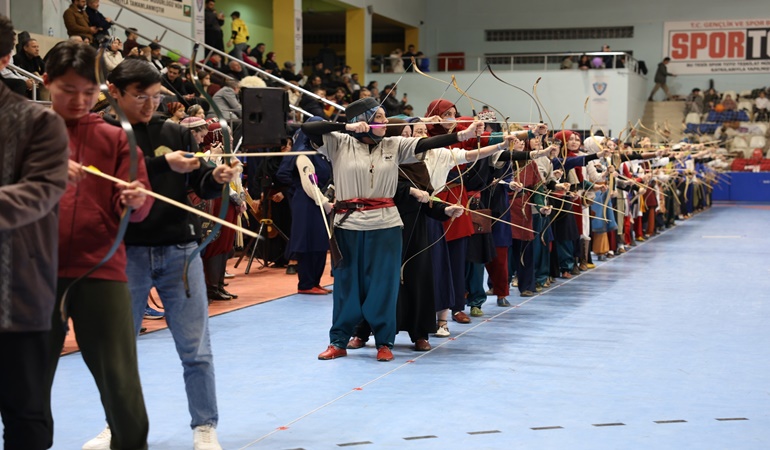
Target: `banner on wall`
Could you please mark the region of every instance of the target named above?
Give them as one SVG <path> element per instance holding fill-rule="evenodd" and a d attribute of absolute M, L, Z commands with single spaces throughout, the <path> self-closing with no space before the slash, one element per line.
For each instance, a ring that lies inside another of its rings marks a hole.
<path fill-rule="evenodd" d="M 193 31 L 194 39 L 198 42 L 205 42 L 205 0 L 193 0 L 193 3 L 195 10 L 193 26 Z"/>
<path fill-rule="evenodd" d="M 606 136 L 609 131 L 609 116 L 611 89 L 611 84 L 606 77 L 593 73 L 599 73 L 596 71 L 591 71 L 592 74 L 589 78 L 589 96 L 588 111 L 590 123 L 594 128 L 594 133 L 598 129 L 602 130 Z"/>
<path fill-rule="evenodd" d="M 693 21 L 685 22 L 664 22 L 664 54 L 672 59 L 667 68 L 673 74 L 718 74 L 741 73 L 770 73 L 770 18 L 759 19 Z"/>
<path fill-rule="evenodd" d="M 192 1 L 199 1 L 197 0 L 114 0 L 115 3 L 129 7 L 143 13 L 165 17 L 185 22 L 192 22 Z"/>
<path fill-rule="evenodd" d="M 295 64 L 297 68 L 302 68 L 303 64 L 303 27 L 302 8 L 295 8 L 294 27 L 294 54 Z"/>

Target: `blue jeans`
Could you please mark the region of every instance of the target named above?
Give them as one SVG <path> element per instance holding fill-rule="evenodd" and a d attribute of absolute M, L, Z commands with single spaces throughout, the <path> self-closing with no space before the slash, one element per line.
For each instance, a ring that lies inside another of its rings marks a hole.
<path fill-rule="evenodd" d="M 192 262 L 189 272 L 190 298 L 186 297 L 182 279 L 185 260 L 197 246 L 196 241 L 185 244 L 152 247 L 126 246 L 128 283 L 131 296 L 135 330 L 138 334 L 141 327 L 146 304 L 151 288 L 155 287 L 164 306 L 166 320 L 184 369 L 184 377 L 192 428 L 201 425 L 217 425 L 218 419 L 214 370 L 208 325 L 208 301 L 201 258 L 197 256 Z"/>

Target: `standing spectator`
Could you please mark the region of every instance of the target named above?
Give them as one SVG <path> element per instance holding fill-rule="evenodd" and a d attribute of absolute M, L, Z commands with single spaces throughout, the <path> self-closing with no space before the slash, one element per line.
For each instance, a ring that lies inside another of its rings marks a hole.
<path fill-rule="evenodd" d="M 613 55 L 605 55 L 602 57 L 604 69 L 605 68 L 613 68 L 614 66 L 614 59 Z M 610 46 L 605 44 L 600 51 L 605 52 L 611 52 L 611 50 Z"/>
<path fill-rule="evenodd" d="M 215 9 L 215 0 L 206 0 L 205 21 L 205 44 L 222 52 L 224 52 L 224 44 L 222 30 L 221 28 L 224 23 L 224 13 L 218 13 Z"/>
<path fill-rule="evenodd" d="M 653 101 L 653 97 L 659 88 L 662 88 L 666 95 L 666 100 L 670 100 L 671 98 L 670 92 L 666 83 L 667 77 L 670 76 L 677 76 L 667 71 L 667 66 L 670 61 L 670 57 L 665 57 L 661 63 L 659 63 L 654 79 L 655 83 L 655 86 L 648 99 L 648 101 Z"/>
<path fill-rule="evenodd" d="M 138 47 L 139 49 L 140 45 L 137 41 L 138 35 L 138 30 L 135 28 L 128 28 L 125 30 L 126 40 L 123 45 L 122 53 L 124 58 L 131 56 L 138 56 L 139 54 Z M 136 48 L 138 50 L 133 50 Z"/>
<path fill-rule="evenodd" d="M 569 70 L 573 68 L 573 64 L 574 64 L 572 57 L 573 56 L 565 56 L 561 63 L 560 68 L 560 70 Z"/>
<path fill-rule="evenodd" d="M 582 56 L 581 54 L 578 64 L 578 69 L 581 70 L 588 70 L 591 68 L 590 63 L 590 59 L 588 55 L 584 54 Z"/>
<path fill-rule="evenodd" d="M 391 71 L 394 73 L 402 73 L 406 70 L 404 68 L 405 66 L 404 61 L 402 58 L 403 54 L 402 50 L 397 48 L 389 56 L 391 67 Z"/>
<path fill-rule="evenodd" d="M 95 43 L 100 44 L 103 38 L 109 37 L 109 30 L 112 25 L 112 19 L 104 16 L 98 9 L 100 4 L 100 0 L 87 0 L 86 12 L 90 25 L 96 28 L 94 35 Z"/>
<path fill-rule="evenodd" d="M 319 51 L 317 56 L 317 60 L 322 64 L 324 69 L 330 73 L 334 68 L 338 66 L 338 57 L 335 50 L 329 47 L 328 42 L 324 42 L 322 47 Z"/>
<path fill-rule="evenodd" d="M 58 203 L 65 191 L 68 172 L 68 139 L 64 121 L 53 111 L 13 94 L 4 84 L 0 84 L 0 101 L 6 111 L 14 110 L 15 119 L 0 122 L 0 174 L 0 211 L 0 271 L 4 274 L 0 281 L 0 377 L 0 415 L 5 426 L 3 440 L 6 448 L 37 450 L 48 449 L 51 445 L 45 418 L 46 405 L 44 391 L 49 332 L 56 296 L 58 225 Z M 14 27 L 7 17 L 0 15 L 0 70 L 8 64 L 14 43 Z M 25 197 L 34 201 L 22 201 Z"/>
<path fill-rule="evenodd" d="M 412 72 L 415 70 L 411 65 L 411 57 L 417 58 L 417 54 L 415 51 L 415 46 L 411 43 L 407 48 L 407 52 L 403 53 L 402 57 L 403 59 L 403 63 L 404 67 L 407 67 L 407 72 Z"/>
<path fill-rule="evenodd" d="M 229 46 L 234 46 L 230 54 L 237 59 L 242 60 L 242 56 L 248 47 L 249 33 L 245 22 L 240 17 L 240 13 L 234 10 L 231 14 L 231 37 L 227 44 Z"/>
<path fill-rule="evenodd" d="M 86 0 L 72 0 L 71 5 L 63 12 L 63 17 L 68 36 L 81 36 L 85 42 L 86 38 L 93 42 L 94 35 L 98 31 L 96 27 L 91 25 L 87 14 L 85 10 L 86 6 Z"/>

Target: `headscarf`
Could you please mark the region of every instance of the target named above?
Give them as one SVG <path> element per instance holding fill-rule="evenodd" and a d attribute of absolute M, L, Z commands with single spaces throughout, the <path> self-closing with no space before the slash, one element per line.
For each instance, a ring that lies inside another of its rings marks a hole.
<path fill-rule="evenodd" d="M 444 99 L 438 99 L 431 102 L 428 107 L 425 117 L 430 117 L 443 114 L 450 109 L 457 107 L 451 102 Z M 429 136 L 448 134 L 449 131 L 440 124 L 428 124 L 427 127 Z"/>
<path fill-rule="evenodd" d="M 374 98 L 368 97 L 351 102 L 345 109 L 348 123 L 365 122 L 369 124 L 381 105 Z M 382 138 L 373 134 L 371 131 L 363 133 L 352 133 L 353 137 L 361 141 L 364 137 L 368 137 L 376 143 L 380 142 Z"/>

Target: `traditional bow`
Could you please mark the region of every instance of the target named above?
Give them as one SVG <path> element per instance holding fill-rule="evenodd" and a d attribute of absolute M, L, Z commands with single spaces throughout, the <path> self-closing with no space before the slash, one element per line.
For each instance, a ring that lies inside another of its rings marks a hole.
<path fill-rule="evenodd" d="M 105 40 L 101 45 L 95 61 L 95 76 L 101 92 L 103 93 L 117 116 L 123 129 L 126 134 L 129 151 L 129 181 L 136 181 L 138 170 L 138 157 L 137 144 L 134 132 L 129 120 L 109 91 L 104 56 L 109 43 Z M 68 295 L 73 286 L 82 280 L 88 277 L 110 260 L 123 243 L 123 239 L 129 225 L 132 208 L 126 206 L 122 211 L 117 233 L 110 248 L 102 259 L 94 266 L 69 284 L 63 293 L 60 308 L 61 317 L 66 326 L 68 316 L 67 311 Z"/>
<path fill-rule="evenodd" d="M 223 139 L 223 154 L 227 159 L 227 155 L 231 155 L 230 131 L 229 126 L 220 109 L 206 90 L 200 81 L 195 70 L 195 64 L 199 43 L 194 44 L 189 64 L 189 68 L 196 90 L 209 102 L 210 106 L 216 115 L 221 128 Z M 216 222 L 210 232 L 200 244 L 197 248 L 192 251 L 186 260 L 183 272 L 183 280 L 187 298 L 191 296 L 189 284 L 189 269 L 192 262 L 205 248 L 209 244 L 216 238 L 222 225 Z M 229 183 L 225 183 L 222 189 L 220 210 L 218 215 L 219 219 L 224 220 L 227 214 L 229 199 Z"/>

